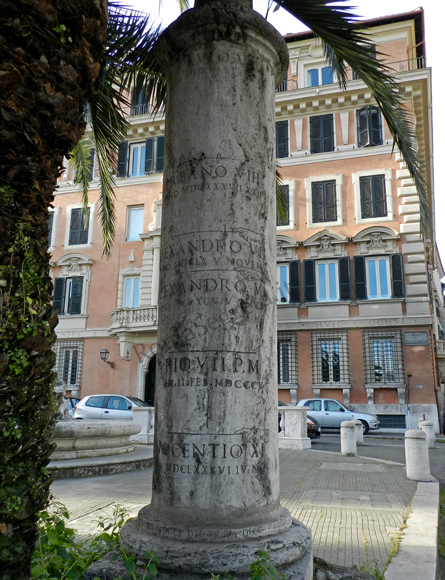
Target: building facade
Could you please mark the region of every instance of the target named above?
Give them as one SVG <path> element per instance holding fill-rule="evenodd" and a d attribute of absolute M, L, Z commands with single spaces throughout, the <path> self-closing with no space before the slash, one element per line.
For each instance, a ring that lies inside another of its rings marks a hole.
<path fill-rule="evenodd" d="M 445 367 L 443 294 L 441 280 L 444 274 L 435 243 L 434 228 L 422 236 L 418 193 L 401 157 L 393 148 L 391 135 L 367 86 L 351 72 L 346 89 L 340 88 L 324 58 L 322 47 L 311 32 L 285 36 L 291 56 L 288 77 L 276 92 L 276 152 L 286 210 L 277 220 L 277 314 L 278 398 L 290 404 L 302 398 L 330 397 L 378 415 L 384 428 L 401 429 L 416 427 L 419 416 L 433 420 L 438 428 L 442 359 Z M 73 177 L 68 170 L 61 178 L 52 211 L 49 244 L 55 288 L 54 305 L 59 311 L 56 370 L 62 375 L 74 396 L 107 392 L 132 394 L 154 404 L 164 141 L 164 116 L 151 116 L 149 105 L 140 98 L 129 110 L 131 132 L 118 151 L 116 202 L 116 240 L 109 260 L 102 259 L 97 172 L 93 162 L 88 221 L 82 214 Z M 395 72 L 398 87 L 414 117 L 418 151 L 424 163 L 431 208 L 435 207 L 432 162 L 431 73 L 426 66 L 422 9 L 414 12 L 365 22 L 369 35 L 386 64 Z M 114 367 L 101 361 L 99 352 L 105 348 Z"/>

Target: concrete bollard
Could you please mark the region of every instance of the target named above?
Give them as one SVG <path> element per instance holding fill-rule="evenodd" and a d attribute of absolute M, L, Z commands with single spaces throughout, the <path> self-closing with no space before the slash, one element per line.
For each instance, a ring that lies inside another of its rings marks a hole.
<path fill-rule="evenodd" d="M 355 426 L 355 430 L 356 444 L 357 446 L 362 445 L 364 445 L 363 425 L 361 421 L 356 419 L 353 422 Z"/>
<path fill-rule="evenodd" d="M 345 421 L 341 423 L 340 436 L 341 434 L 341 454 L 347 456 L 357 456 L 356 443 L 355 426 L 354 421 Z"/>
<path fill-rule="evenodd" d="M 311 442 L 307 434 L 307 407 L 287 406 L 279 407 L 279 411 L 282 416 L 280 426 L 282 430 L 279 435 L 279 449 L 290 449 L 299 450 L 311 448 Z"/>
<path fill-rule="evenodd" d="M 141 425 L 141 431 L 136 435 L 132 436 L 130 440 L 139 444 L 153 444 L 154 438 L 154 431 L 155 411 L 155 407 L 133 407 L 133 423 Z"/>
<path fill-rule="evenodd" d="M 426 434 L 423 430 L 407 430 L 405 433 L 405 444 L 406 470 L 407 478 L 416 481 L 431 481 L 428 448 L 428 444 Z"/>
<path fill-rule="evenodd" d="M 428 448 L 433 449 L 431 448 L 435 448 L 435 438 L 434 425 L 432 421 L 422 421 L 419 428 L 425 432 L 428 444 Z"/>

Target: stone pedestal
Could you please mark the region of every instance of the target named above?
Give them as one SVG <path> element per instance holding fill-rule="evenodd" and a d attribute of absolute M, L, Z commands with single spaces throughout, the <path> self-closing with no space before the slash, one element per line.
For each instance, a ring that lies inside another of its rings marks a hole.
<path fill-rule="evenodd" d="M 208 577 L 213 573 L 247 574 L 258 550 L 269 550 L 275 564 L 285 570 L 300 566 L 297 578 L 311 579 L 311 532 L 294 520 L 279 502 L 277 407 L 275 272 L 276 268 L 275 147 L 274 89 L 284 79 L 288 64 L 287 46 L 277 31 L 252 9 L 250 0 L 217 1 L 197 0 L 195 8 L 186 12 L 164 32 L 157 54 L 167 77 L 164 189 L 160 268 L 155 440 L 152 502 L 121 531 L 121 543 L 142 559 L 145 551 L 156 550 L 161 562 L 160 568 L 175 576 Z"/>
<path fill-rule="evenodd" d="M 279 449 L 288 449 L 299 450 L 311 448 L 311 442 L 307 434 L 307 407 L 288 406 L 284 407 L 279 407 L 279 412 L 283 415 L 280 424 L 282 430 L 279 435 Z"/>
<path fill-rule="evenodd" d="M 341 454 L 347 456 L 357 456 L 356 443 L 355 426 L 354 421 L 345 421 L 341 423 L 340 431 L 341 441 Z"/>
<path fill-rule="evenodd" d="M 139 433 L 131 436 L 130 440 L 136 443 L 143 444 L 153 444 L 154 440 L 154 433 L 155 411 L 155 407 L 133 407 L 133 423 L 140 425 L 141 429 Z"/>
<path fill-rule="evenodd" d="M 420 424 L 420 429 L 425 432 L 428 446 L 428 448 L 435 448 L 435 434 L 434 425 L 432 421 L 422 421 Z"/>
<path fill-rule="evenodd" d="M 422 430 L 409 430 L 405 432 L 405 445 L 406 467 L 407 478 L 416 481 L 431 481 L 430 467 L 429 460 L 428 445 L 425 432 Z"/>

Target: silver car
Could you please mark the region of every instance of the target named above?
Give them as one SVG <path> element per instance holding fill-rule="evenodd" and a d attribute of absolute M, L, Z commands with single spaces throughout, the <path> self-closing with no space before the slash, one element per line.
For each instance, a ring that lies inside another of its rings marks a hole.
<path fill-rule="evenodd" d="M 363 432 L 366 434 L 370 430 L 374 430 L 379 428 L 380 422 L 377 416 L 372 414 L 356 412 L 350 409 L 344 404 L 334 399 L 316 398 L 301 399 L 296 405 L 308 407 L 308 411 L 319 423 L 322 429 L 340 429 L 341 422 L 358 419 L 363 423 Z"/>
<path fill-rule="evenodd" d="M 138 398 L 130 396 L 112 394 L 89 395 L 83 398 L 76 404 L 73 414 L 73 419 L 86 419 L 90 420 L 94 419 L 117 420 L 133 420 L 133 414 L 132 407 L 149 407 L 150 405 Z"/>

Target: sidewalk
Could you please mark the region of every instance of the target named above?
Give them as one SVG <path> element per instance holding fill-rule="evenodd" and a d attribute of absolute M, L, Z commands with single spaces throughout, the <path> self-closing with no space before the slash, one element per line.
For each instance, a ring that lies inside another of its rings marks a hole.
<path fill-rule="evenodd" d="M 335 453 L 311 450 L 299 451 L 280 450 L 281 503 L 299 520 L 312 530 L 314 555 L 334 564 L 346 566 L 368 564 L 373 569 L 375 562 L 382 571 L 387 562 L 398 533 L 407 515 L 407 509 L 416 492 L 417 483 L 406 479 L 405 466 L 362 457 L 344 457 Z M 66 506 L 71 515 L 70 525 L 82 535 L 91 533 L 99 516 L 111 514 L 115 506 L 120 505 L 127 509 L 131 517 L 137 515 L 138 510 L 150 501 L 152 469 L 106 476 L 56 481 L 51 486 L 51 493 Z M 437 525 L 437 509 L 433 501 L 427 522 L 421 532 L 424 537 L 428 526 L 434 528 L 434 516 Z M 404 552 L 400 579 L 409 580 L 408 568 L 410 550 Z M 415 547 L 425 549 L 424 538 L 416 538 L 416 531 L 408 524 L 411 535 L 410 543 Z M 439 486 L 433 483 L 423 485 L 432 499 L 439 493 L 430 486 Z M 429 530 L 429 536 L 435 549 L 438 528 Z M 435 580 L 424 566 L 421 580 Z M 420 502 L 420 511 L 414 515 L 423 521 L 422 513 L 426 506 Z M 419 561 L 418 550 L 414 558 Z M 414 527 L 419 528 L 419 520 Z M 412 580 L 421 578 L 412 576 Z"/>

